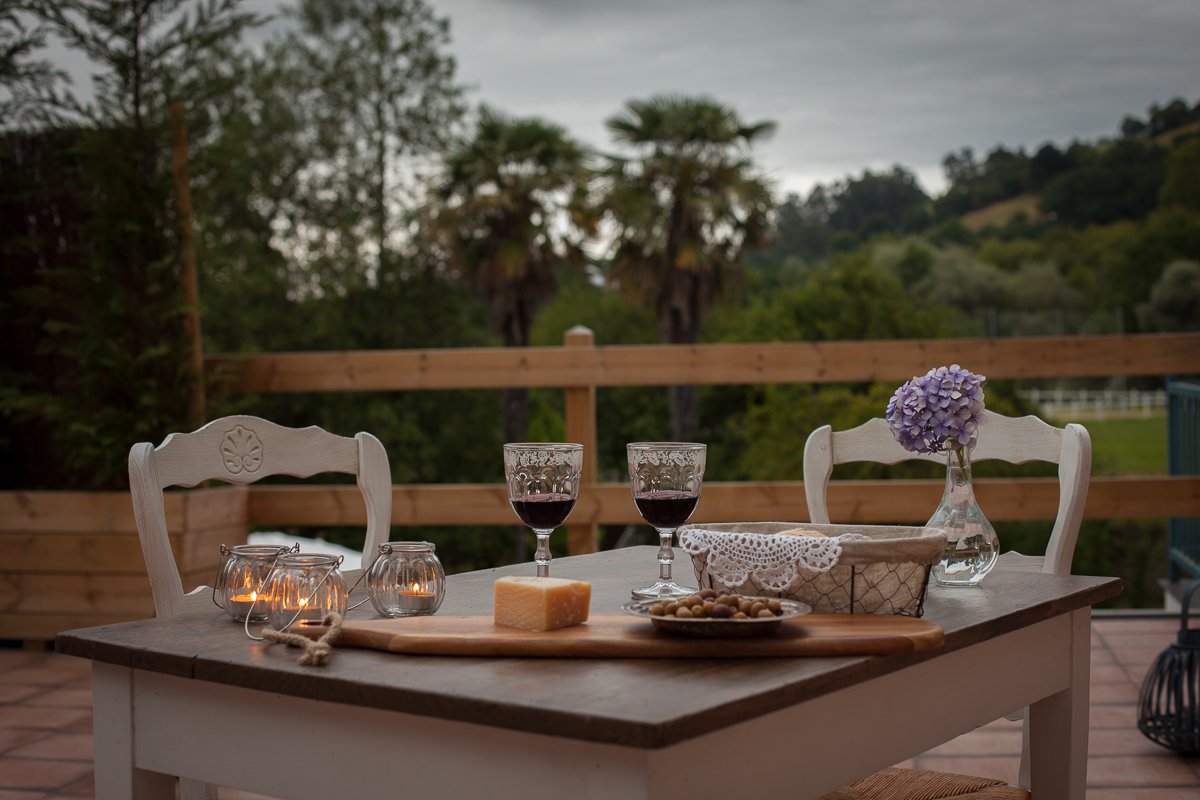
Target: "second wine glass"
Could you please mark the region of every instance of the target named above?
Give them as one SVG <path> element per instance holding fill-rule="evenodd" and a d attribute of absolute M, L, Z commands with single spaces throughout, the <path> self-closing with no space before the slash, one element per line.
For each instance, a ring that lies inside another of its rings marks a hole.
<path fill-rule="evenodd" d="M 569 443 L 510 443 L 504 445 L 504 458 L 508 497 L 513 510 L 522 521 L 533 530 L 537 538 L 537 549 L 535 553 L 536 573 L 537 577 L 548 577 L 551 558 L 549 543 L 551 533 L 567 519 L 577 501 L 582 468 L 583 445 Z"/>
<path fill-rule="evenodd" d="M 633 599 L 647 599 L 681 597 L 693 594 L 697 589 L 682 586 L 672 578 L 673 551 L 672 538 L 677 528 L 684 524 L 696 508 L 700 497 L 706 460 L 706 444 L 667 442 L 641 442 L 627 444 L 628 464 L 634 502 L 640 514 L 659 534 L 659 579 L 651 584 L 632 590 Z"/>

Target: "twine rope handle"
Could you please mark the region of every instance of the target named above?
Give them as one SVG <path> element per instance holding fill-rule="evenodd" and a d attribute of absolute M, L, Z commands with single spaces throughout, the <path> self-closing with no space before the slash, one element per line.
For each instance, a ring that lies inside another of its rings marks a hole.
<path fill-rule="evenodd" d="M 304 652 L 298 659 L 297 664 L 319 666 L 326 664 L 333 649 L 333 644 L 341 633 L 343 620 L 342 615 L 331 611 L 322 622 L 328 626 L 328 630 L 318 639 L 314 640 L 300 634 L 279 631 L 269 627 L 263 628 L 262 637 L 268 640 L 304 648 Z"/>

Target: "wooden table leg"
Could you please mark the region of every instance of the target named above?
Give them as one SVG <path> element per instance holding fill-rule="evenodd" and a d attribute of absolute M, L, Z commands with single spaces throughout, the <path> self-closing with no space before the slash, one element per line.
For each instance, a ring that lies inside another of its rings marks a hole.
<path fill-rule="evenodd" d="M 175 796 L 175 779 L 171 776 L 139 769 L 135 765 L 132 670 L 93 661 L 92 683 L 95 793 L 97 800 L 172 800 Z"/>
<path fill-rule="evenodd" d="M 1063 800 L 1084 800 L 1086 791 L 1089 709 L 1090 662 L 1090 607 L 1072 612 L 1070 640 L 1063 642 L 1063 650 L 1047 657 L 1067 660 L 1071 684 L 1065 689 L 1050 695 L 1030 706 L 1027 723 L 1029 727 L 1031 787 L 1035 797 Z M 1040 654 L 1033 654 L 1029 668 L 1039 669 Z"/>

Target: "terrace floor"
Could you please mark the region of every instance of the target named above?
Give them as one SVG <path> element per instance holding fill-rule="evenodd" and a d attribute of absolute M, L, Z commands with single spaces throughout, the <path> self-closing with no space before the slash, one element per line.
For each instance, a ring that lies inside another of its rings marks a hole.
<path fill-rule="evenodd" d="M 9 648 L 0 650 L 0 800 L 43 800 L 93 797 L 90 674 L 88 661 L 52 653 Z M 1200 800 L 1200 758 L 1182 758 L 1148 741 L 1136 730 L 1136 706 L 1139 686 L 1151 662 L 1174 638 L 1179 625 L 1178 616 L 1155 618 L 1099 617 L 1093 623 L 1088 784 L 1087 800 Z M 1020 747 L 1019 723 L 1000 720 L 934 749 L 906 763 L 910 766 L 1016 780 Z M 250 800 L 259 796 L 243 792 L 223 791 L 221 800 Z"/>

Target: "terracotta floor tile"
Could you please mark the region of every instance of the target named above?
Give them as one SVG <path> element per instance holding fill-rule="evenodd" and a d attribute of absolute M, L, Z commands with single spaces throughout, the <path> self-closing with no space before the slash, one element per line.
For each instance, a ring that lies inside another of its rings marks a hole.
<path fill-rule="evenodd" d="M 18 703 L 27 700 L 35 695 L 46 692 L 45 687 L 31 686 L 16 686 L 0 685 L 0 704 Z"/>
<path fill-rule="evenodd" d="M 21 757 L 51 759 L 61 759 L 91 762 L 93 758 L 93 736 L 86 734 L 56 734 L 28 744 L 14 748 L 6 754 L 11 757 Z"/>
<path fill-rule="evenodd" d="M 1168 633 L 1146 633 L 1139 634 L 1104 635 L 1103 640 L 1104 644 L 1110 649 L 1117 651 L 1125 649 L 1147 648 L 1159 653 L 1175 641 L 1175 637 Z"/>
<path fill-rule="evenodd" d="M 1012 730 L 1021 731 L 1023 727 L 1023 720 L 1009 720 L 1005 717 L 1001 717 L 996 720 L 985 725 L 978 729 L 978 731 Z"/>
<path fill-rule="evenodd" d="M 1123 728 L 1119 729 L 1094 729 L 1089 732 L 1089 743 L 1088 750 L 1089 756 L 1112 756 L 1116 755 L 1135 756 L 1153 756 L 1170 754 L 1169 750 L 1151 741 L 1135 728 Z"/>
<path fill-rule="evenodd" d="M 0 800 L 46 800 L 47 796 L 41 792 L 14 791 L 10 790 L 0 789 Z"/>
<path fill-rule="evenodd" d="M 1115 789 L 1089 788 L 1087 792 L 1087 800 L 1200 800 L 1200 788 L 1185 788 L 1125 788 Z"/>
<path fill-rule="evenodd" d="M 70 675 L 76 678 L 90 678 L 92 670 L 92 662 L 88 659 L 58 653 L 50 652 L 45 655 L 45 664 L 47 668 L 59 673 Z"/>
<path fill-rule="evenodd" d="M 94 780 L 94 776 L 90 771 L 87 775 L 61 789 L 59 793 L 73 798 L 86 797 L 94 798 L 95 793 Z"/>
<path fill-rule="evenodd" d="M 1093 629 L 1100 638 L 1107 638 L 1112 635 L 1153 633 L 1158 634 L 1169 634 L 1178 631 L 1180 624 L 1180 616 L 1172 614 L 1154 618 L 1121 619 L 1109 617 L 1093 620 Z"/>
<path fill-rule="evenodd" d="M 18 667 L 28 663 L 34 659 L 40 657 L 41 654 L 14 648 L 9 648 L 0 648 L 0 670 L 6 670 Z"/>
<path fill-rule="evenodd" d="M 1123 705 L 1113 705 L 1109 706 L 1094 706 L 1089 709 L 1089 726 L 1091 730 L 1102 729 L 1115 729 L 1136 730 L 1136 722 L 1137 716 L 1135 707 Z"/>
<path fill-rule="evenodd" d="M 92 694 L 89 688 L 85 689 L 67 688 L 59 688 L 50 690 L 30 699 L 29 704 L 35 706 L 44 706 L 92 709 Z"/>
<path fill-rule="evenodd" d="M 47 731 L 41 730 L 14 728 L 0 728 L 0 754 L 12 748 L 24 745 L 50 735 Z"/>
<path fill-rule="evenodd" d="M 1088 757 L 1088 784 L 1107 787 L 1130 786 L 1200 786 L 1200 779 L 1194 766 L 1187 761 L 1171 754 L 1145 756 L 1118 756 Z"/>
<path fill-rule="evenodd" d="M 0 787 L 13 789 L 57 791 L 92 774 L 92 765 L 88 763 L 55 760 L 20 759 L 0 756 Z"/>
<path fill-rule="evenodd" d="M 92 724 L 92 715 L 90 710 L 81 715 L 78 720 L 61 728 L 59 732 L 68 733 L 81 733 L 91 735 L 93 727 Z"/>
<path fill-rule="evenodd" d="M 1003 780 L 1011 783 L 1017 781 L 1019 769 L 1018 759 L 1001 757 L 971 756 L 958 757 L 944 756 L 920 756 L 914 760 L 918 768 Z"/>
<path fill-rule="evenodd" d="M 1093 669 L 1099 666 L 1113 666 L 1119 664 L 1110 650 L 1106 649 L 1095 649 L 1091 651 L 1090 660 L 1090 664 Z"/>
<path fill-rule="evenodd" d="M 90 717 L 90 712 L 86 710 L 64 708 L 21 706 L 7 706 L 0 714 L 0 728 L 61 729 L 84 718 Z"/>
<path fill-rule="evenodd" d="M 48 687 L 56 687 L 71 681 L 71 676 L 57 671 L 48 670 L 38 666 L 24 666 L 17 669 L 0 671 L 0 685 L 9 686 Z"/>
<path fill-rule="evenodd" d="M 275 800 L 277 799 L 263 795 L 237 790 L 223 788 L 219 790 L 220 800 Z"/>
<path fill-rule="evenodd" d="M 1117 662 L 1131 670 L 1140 679 L 1156 660 L 1160 652 L 1147 648 L 1113 650 L 1113 656 Z"/>
<path fill-rule="evenodd" d="M 1022 735 L 1019 729 L 1005 730 L 980 729 L 961 736 L 926 752 L 924 756 L 1020 756 L 1022 745 Z"/>
<path fill-rule="evenodd" d="M 1130 676 L 1127 669 L 1114 663 L 1110 665 L 1100 666 L 1093 663 L 1090 670 L 1090 679 L 1092 686 L 1115 684 L 1137 685 Z"/>
<path fill-rule="evenodd" d="M 1130 682 L 1126 682 L 1118 684 L 1094 684 L 1090 686 L 1090 704 L 1095 705 L 1106 705 L 1119 704 L 1136 705 L 1138 701 L 1139 689 Z"/>

